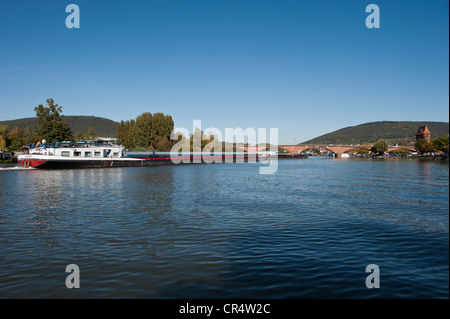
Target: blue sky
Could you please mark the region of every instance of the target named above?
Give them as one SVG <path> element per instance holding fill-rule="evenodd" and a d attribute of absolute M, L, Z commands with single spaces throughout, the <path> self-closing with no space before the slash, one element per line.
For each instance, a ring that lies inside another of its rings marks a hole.
<path fill-rule="evenodd" d="M 63 115 L 96 115 L 117 121 L 131 119 L 144 112 L 161 112 L 172 115 L 176 126 L 192 131 L 192 120 L 201 120 L 203 128 L 278 128 L 280 145 L 298 143 L 343 127 L 381 120 L 449 121 L 449 2 L 445 0 L 374 1 L 276 0 L 149 0 L 145 1 L 53 0 L 0 1 L 0 121 L 35 116 L 34 107 L 51 97 L 63 108 Z M 65 8 L 72 2 L 80 7 L 80 29 L 68 29 L 65 24 L 66 16 Z M 381 28 L 367 29 L 365 7 L 371 3 L 379 5 Z"/>

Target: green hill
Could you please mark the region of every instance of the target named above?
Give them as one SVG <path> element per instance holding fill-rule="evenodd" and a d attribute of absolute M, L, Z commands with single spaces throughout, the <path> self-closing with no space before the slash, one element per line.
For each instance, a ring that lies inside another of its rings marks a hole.
<path fill-rule="evenodd" d="M 71 128 L 73 133 L 75 136 L 80 132 L 84 133 L 88 133 L 88 128 L 93 128 L 97 136 L 102 137 L 116 137 L 117 128 L 119 123 L 113 121 L 108 119 L 99 117 L 91 116 L 62 116 L 67 122 Z M 34 126 L 38 127 L 37 119 L 34 117 L 32 118 L 25 118 L 13 120 L 5 121 L 0 121 L 0 125 L 6 125 L 10 128 L 17 126 L 22 130 L 28 125 L 31 129 Z"/>
<path fill-rule="evenodd" d="M 449 122 L 433 122 L 393 121 L 381 121 L 379 122 L 372 122 L 350 127 L 343 128 L 320 136 L 310 140 L 300 143 L 301 144 L 333 144 L 352 145 L 368 143 L 373 143 L 381 139 L 385 139 L 391 144 L 415 142 L 415 135 L 419 127 L 426 125 L 430 131 L 432 139 L 449 134 Z"/>

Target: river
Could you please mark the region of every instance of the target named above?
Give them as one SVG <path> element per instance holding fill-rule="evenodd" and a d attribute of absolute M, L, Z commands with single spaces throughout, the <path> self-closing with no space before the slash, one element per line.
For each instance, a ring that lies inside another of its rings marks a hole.
<path fill-rule="evenodd" d="M 279 161 L 278 170 L 274 175 L 259 175 L 259 164 L 253 163 L 98 169 L 60 170 L 17 169 L 6 165 L 0 166 L 0 298 L 345 298 L 449 298 L 449 163 L 412 160 L 337 159 L 312 157 L 308 159 Z M 69 274 L 65 271 L 68 264 L 76 264 L 79 268 L 80 288 L 67 289 L 65 281 Z M 379 289 L 366 287 L 366 267 L 371 264 L 379 267 Z"/>

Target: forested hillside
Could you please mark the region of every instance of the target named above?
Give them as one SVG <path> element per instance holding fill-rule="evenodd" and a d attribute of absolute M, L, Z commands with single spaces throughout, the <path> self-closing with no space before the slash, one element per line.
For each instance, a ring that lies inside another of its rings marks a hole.
<path fill-rule="evenodd" d="M 89 130 L 93 130 L 98 137 L 116 137 L 117 132 L 117 128 L 119 123 L 113 121 L 109 119 L 93 116 L 60 116 L 64 118 L 69 125 L 73 133 L 76 137 L 80 133 L 88 134 Z M 25 118 L 14 120 L 4 121 L 0 121 L 0 125 L 7 125 L 9 129 L 18 126 L 22 131 L 28 126 L 31 130 L 34 126 L 38 127 L 38 122 L 35 116 L 31 118 Z"/>
<path fill-rule="evenodd" d="M 382 121 L 378 122 L 372 122 L 350 127 L 340 129 L 301 143 L 299 144 L 340 144 L 351 145 L 369 143 L 374 143 L 383 138 L 391 144 L 415 142 L 415 135 L 419 127 L 425 125 L 427 126 L 431 133 L 431 138 L 434 139 L 449 134 L 449 122 L 431 122 L 389 121 Z"/>

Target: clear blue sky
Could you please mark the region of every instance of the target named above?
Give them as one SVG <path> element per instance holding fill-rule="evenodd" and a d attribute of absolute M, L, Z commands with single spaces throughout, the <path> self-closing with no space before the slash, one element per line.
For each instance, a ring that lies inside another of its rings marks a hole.
<path fill-rule="evenodd" d="M 161 112 L 172 115 L 176 126 L 192 130 L 192 120 L 202 120 L 202 128 L 216 127 L 223 131 L 225 127 L 279 128 L 279 144 L 297 143 L 343 127 L 381 120 L 449 121 L 449 0 L 370 1 L 352 0 L 333 1 L 317 0 L 150 0 L 143 1 L 55 0 L 0 1 L 0 121 L 35 116 L 34 107 L 51 97 L 62 107 L 64 115 L 96 115 L 117 121 L 131 119 L 144 112 Z M 366 29 L 366 5 L 376 3 L 380 9 L 381 29 Z M 80 9 L 80 29 L 66 29 L 66 5 L 76 3 Z"/>

